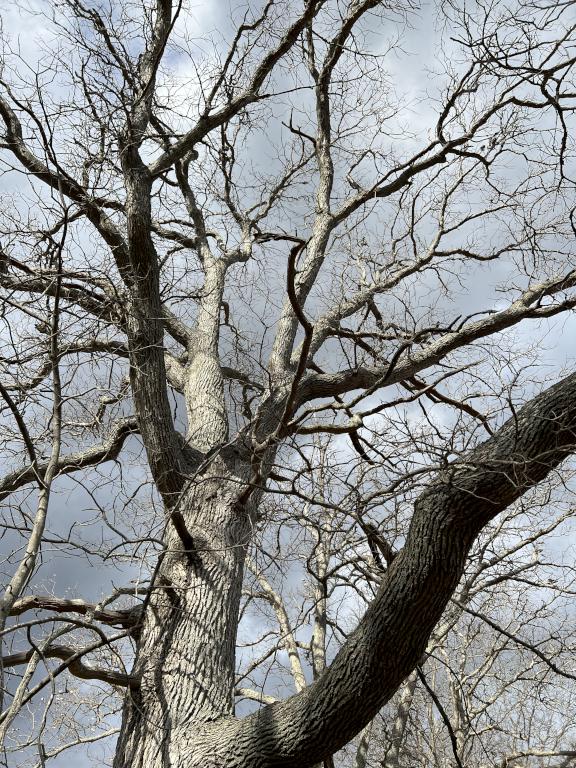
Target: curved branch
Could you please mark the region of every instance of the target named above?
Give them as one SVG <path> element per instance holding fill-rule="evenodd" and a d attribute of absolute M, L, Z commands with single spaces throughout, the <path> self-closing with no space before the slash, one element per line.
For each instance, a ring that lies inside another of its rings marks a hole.
<path fill-rule="evenodd" d="M 119 421 L 115 424 L 107 440 L 101 444 L 75 453 L 71 453 L 60 457 L 57 462 L 54 475 L 68 474 L 90 466 L 94 466 L 117 458 L 127 437 L 132 434 L 138 433 L 138 428 L 135 419 L 127 418 Z M 35 480 L 38 476 L 42 476 L 48 466 L 48 462 L 40 462 L 35 466 L 29 466 L 19 470 L 14 470 L 3 477 L 0 481 L 0 501 L 16 490 Z"/>
<path fill-rule="evenodd" d="M 528 318 L 551 316 L 576 307 L 576 296 L 559 302 L 546 305 L 540 304 L 543 298 L 576 286 L 576 270 L 567 274 L 528 288 L 520 297 L 506 308 L 456 330 L 447 332 L 435 341 L 414 354 L 408 355 L 400 362 L 403 353 L 409 353 L 410 343 L 398 348 L 390 363 L 385 366 L 359 367 L 332 373 L 311 373 L 302 381 L 298 401 L 300 405 L 313 399 L 338 395 L 357 389 L 375 390 L 382 386 L 394 384 L 412 378 L 421 371 L 437 363 L 453 351 L 471 343 L 511 327 Z"/>
<path fill-rule="evenodd" d="M 80 657 L 83 652 L 68 646 L 54 645 L 41 651 L 44 658 L 57 658 L 68 663 L 57 670 L 60 672 L 66 669 L 76 677 L 86 680 L 100 680 L 112 685 L 127 686 L 134 682 L 132 677 L 126 673 L 116 670 L 110 670 L 85 664 Z M 2 657 L 2 667 L 7 668 L 27 664 L 37 651 L 32 648 L 26 651 Z"/>
<path fill-rule="evenodd" d="M 27 171 L 56 191 L 63 194 L 72 201 L 80 205 L 87 217 L 114 253 L 120 271 L 127 275 L 129 267 L 126 244 L 120 231 L 101 209 L 101 205 L 107 201 L 96 198 L 92 198 L 87 191 L 58 165 L 54 171 L 31 152 L 24 138 L 21 122 L 7 100 L 0 96 L 0 115 L 6 128 L 6 135 L 4 145 L 8 148 Z M 50 147 L 46 147 L 47 155 L 55 163 Z M 2 83 L 5 89 L 12 95 L 6 84 Z"/>
<path fill-rule="evenodd" d="M 124 610 L 98 609 L 96 605 L 88 603 L 83 600 L 75 599 L 58 598 L 44 595 L 32 595 L 17 599 L 10 611 L 9 616 L 16 616 L 30 610 L 45 610 L 60 613 L 77 613 L 81 615 L 91 614 L 94 619 L 108 625 L 115 625 L 127 628 L 136 626 L 141 619 L 141 610 L 140 606 Z"/>
<path fill-rule="evenodd" d="M 572 374 L 530 401 L 492 437 L 451 466 L 417 500 L 404 549 L 394 559 L 384 576 L 377 596 L 326 672 L 309 688 L 283 702 L 268 706 L 241 721 L 231 721 L 206 730 L 206 749 L 225 766 L 237 765 L 229 755 L 243 755 L 243 766 L 305 767 L 319 762 L 345 745 L 375 716 L 419 662 L 432 631 L 443 612 L 462 575 L 468 552 L 481 528 L 544 477 L 576 449 L 576 374 Z"/>
<path fill-rule="evenodd" d="M 150 171 L 153 176 L 158 175 L 169 168 L 177 161 L 181 159 L 191 151 L 208 133 L 226 123 L 248 105 L 255 102 L 261 97 L 260 89 L 268 76 L 281 58 L 291 49 L 306 26 L 316 14 L 323 3 L 316 0 L 307 0 L 305 10 L 297 20 L 292 24 L 281 38 L 277 46 L 271 50 L 262 58 L 246 88 L 220 109 L 211 113 L 207 111 L 200 117 L 195 126 L 160 156 L 150 167 Z"/>

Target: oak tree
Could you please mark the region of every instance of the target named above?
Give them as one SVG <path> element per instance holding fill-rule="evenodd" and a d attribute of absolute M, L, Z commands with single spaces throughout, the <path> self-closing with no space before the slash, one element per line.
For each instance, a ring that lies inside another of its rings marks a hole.
<path fill-rule="evenodd" d="M 51 0 L 20 11 L 39 31 L 37 47 L 6 29 L 0 81 L 4 197 L 1 221 L 3 476 L 0 483 L 9 575 L 0 603 L 2 637 L 12 644 L 3 657 L 4 709 L 0 723 L 5 746 L 27 710 L 39 719 L 39 734 L 66 691 L 59 686 L 67 675 L 124 691 L 115 768 L 313 766 L 326 762 L 369 724 L 421 662 L 483 528 L 562 467 L 575 449 L 576 374 L 559 368 L 536 387 L 526 366 L 538 358 L 529 342 L 574 316 L 576 280 L 573 186 L 574 8 L 573 2 L 437 3 L 433 14 L 413 0 L 300 0 L 206 5 L 214 27 L 193 4 L 169 0 L 113 1 Z M 285 649 L 298 680 L 294 696 L 248 691 L 237 678 L 237 640 L 245 587 L 255 579 L 283 622 L 282 609 L 260 567 L 272 540 L 285 547 L 296 525 L 318 543 L 308 564 L 316 578 L 310 677 L 297 632 Z M 329 580 L 339 568 L 349 590 L 363 591 L 344 537 L 325 543 L 325 526 L 363 541 L 373 593 L 364 613 L 331 653 Z M 97 601 L 37 589 L 37 577 L 54 552 L 115 565 L 131 584 L 105 577 L 111 593 Z M 318 462 L 328 474 L 337 466 L 348 487 L 334 492 L 314 479 Z M 427 52 L 419 71 L 410 50 L 418 24 Z M 393 543 L 382 528 L 390 513 L 401 523 Z M 254 711 L 235 710 L 234 695 L 260 701 Z M 42 765 L 50 751 L 40 736 L 30 736 Z M 66 531 L 62 494 L 77 508 Z M 313 448 L 323 434 L 340 458 Z M 77 740 L 89 740 L 80 713 Z M 446 53 L 431 55 L 439 39 Z"/>

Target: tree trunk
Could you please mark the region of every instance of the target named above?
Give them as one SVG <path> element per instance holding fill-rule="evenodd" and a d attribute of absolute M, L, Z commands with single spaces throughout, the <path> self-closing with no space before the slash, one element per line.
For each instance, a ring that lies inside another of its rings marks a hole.
<path fill-rule="evenodd" d="M 127 697 L 114 766 L 118 768 L 163 768 L 180 764 L 181 750 L 189 745 L 195 731 L 193 726 L 233 714 L 233 690 L 235 671 L 235 645 L 246 547 L 251 529 L 247 514 L 241 514 L 234 505 L 246 473 L 231 472 L 223 459 L 217 458 L 206 481 L 197 480 L 183 495 L 178 508 L 194 543 L 194 549 L 187 551 L 173 525 L 167 525 L 165 537 L 166 550 L 160 561 L 144 616 L 133 673 L 138 681 Z"/>

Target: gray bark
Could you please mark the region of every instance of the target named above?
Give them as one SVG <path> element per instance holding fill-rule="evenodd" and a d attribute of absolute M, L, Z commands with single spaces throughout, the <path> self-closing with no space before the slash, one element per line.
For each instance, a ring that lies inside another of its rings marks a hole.
<path fill-rule="evenodd" d="M 233 718 L 231 698 L 235 633 L 244 554 L 249 531 L 248 521 L 232 503 L 238 494 L 238 484 L 228 480 L 232 468 L 222 461 L 220 478 L 196 484 L 185 504 L 191 536 L 206 546 L 190 561 L 172 532 L 167 533 L 171 548 L 162 563 L 160 574 L 170 588 L 157 587 L 148 607 L 136 667 L 143 683 L 129 695 L 115 767 L 182 765 L 188 768 L 260 768 L 310 766 L 325 759 L 352 739 L 393 695 L 421 658 L 428 640 L 460 578 L 470 546 L 483 526 L 552 470 L 574 449 L 576 425 L 576 374 L 556 384 L 528 404 L 485 443 L 452 466 L 417 500 L 406 544 L 387 570 L 377 597 L 332 664 L 313 685 L 285 701 L 263 707 L 259 712 L 242 720 Z"/>
<path fill-rule="evenodd" d="M 251 526 L 247 515 L 239 515 L 235 505 L 239 483 L 247 481 L 240 468 L 219 459 L 212 468 L 212 476 L 199 480 L 185 492 L 179 507 L 191 540 L 187 550 L 172 525 L 168 525 L 165 537 L 166 550 L 159 563 L 143 623 L 133 675 L 138 682 L 127 694 L 122 729 L 114 765 L 120 767 L 164 768 L 169 765 L 183 765 L 180 752 L 190 743 L 197 725 L 232 716 L 235 669 L 235 646 L 244 562 Z M 226 473 L 228 481 L 220 479 Z"/>
<path fill-rule="evenodd" d="M 18 117 L 7 100 L 0 99 L 0 116 L 5 128 L 3 143 L 28 173 L 79 207 L 111 251 L 123 284 L 117 310 L 70 287 L 67 295 L 89 314 L 110 318 L 125 334 L 135 419 L 117 424 L 107 442 L 81 454 L 55 455 L 49 471 L 66 473 L 116 456 L 126 436 L 137 430 L 143 439 L 152 476 L 166 509 L 165 545 L 138 628 L 138 645 L 115 761 L 116 768 L 183 766 L 190 768 L 307 768 L 327 760 L 368 724 L 414 669 L 461 576 L 470 546 L 483 526 L 560 463 L 574 449 L 576 421 L 576 376 L 568 377 L 533 400 L 486 443 L 452 466 L 418 499 L 404 549 L 389 565 L 375 600 L 330 667 L 324 668 L 326 591 L 319 590 L 313 643 L 315 683 L 283 702 L 269 704 L 250 717 L 238 721 L 233 714 L 234 655 L 245 556 L 254 523 L 257 500 L 279 442 L 300 428 L 290 421 L 298 408 L 318 399 L 405 382 L 466 345 L 515 325 L 523 319 L 548 317 L 576 306 L 574 298 L 558 298 L 576 284 L 576 270 L 529 287 L 506 308 L 447 330 L 419 348 L 401 344 L 390 359 L 323 374 L 313 356 L 327 338 L 339 330 L 341 322 L 429 262 L 444 231 L 428 253 L 387 279 L 382 276 L 316 321 L 307 306 L 335 229 L 373 200 L 387 198 L 407 188 L 418 175 L 460 155 L 507 107 L 545 108 L 549 101 L 517 101 L 527 82 L 524 75 L 450 139 L 443 136 L 443 125 L 452 125 L 455 102 L 468 92 L 465 79 L 440 116 L 437 138 L 409 161 L 393 166 L 383 177 L 334 206 L 330 80 L 360 18 L 383 3 L 378 0 L 353 1 L 319 62 L 312 52 L 308 64 L 314 83 L 317 131 L 314 143 L 318 181 L 309 239 L 297 246 L 288 274 L 288 295 L 279 321 L 268 370 L 269 389 L 241 439 L 231 445 L 219 351 L 219 328 L 226 270 L 235 261 L 242 261 L 259 238 L 256 220 L 241 223 L 247 233 L 237 255 L 211 249 L 203 216 L 187 178 L 187 167 L 201 142 L 259 100 L 264 82 L 281 58 L 297 44 L 323 6 L 323 0 L 305 0 L 296 19 L 228 93 L 223 87 L 225 76 L 205 96 L 204 108 L 193 126 L 183 134 L 168 137 L 160 156 L 148 167 L 140 151 L 151 123 L 154 130 L 155 80 L 177 12 L 170 0 L 156 0 L 147 20 L 144 51 L 134 63 L 124 106 L 126 121 L 116 141 L 126 196 L 115 208 L 31 150 Z M 173 167 L 196 235 L 184 243 L 197 249 L 205 272 L 195 327 L 188 332 L 163 304 L 152 208 L 153 181 Z M 185 395 L 188 424 L 186 440 L 175 429 L 167 378 Z M 7 275 L 6 286 L 51 294 L 54 289 L 39 272 L 26 284 Z M 24 563 L 4 610 L 10 612 L 32 568 Z M 186 349 L 180 361 L 170 357 L 163 344 L 166 329 Z M 0 492 L 13 491 L 32 478 L 24 472 L 8 475 Z M 40 508 L 31 545 L 32 564 L 44 524 L 45 510 Z M 122 227 L 105 212 L 121 212 Z M 304 329 L 304 342 L 295 348 L 299 326 Z"/>

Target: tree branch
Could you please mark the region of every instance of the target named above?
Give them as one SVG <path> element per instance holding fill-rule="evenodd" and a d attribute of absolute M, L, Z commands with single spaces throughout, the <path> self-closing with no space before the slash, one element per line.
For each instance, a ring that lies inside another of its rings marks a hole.
<path fill-rule="evenodd" d="M 390 363 L 384 367 L 360 367 L 332 373 L 311 373 L 302 381 L 298 401 L 300 405 L 312 399 L 338 395 L 357 389 L 374 390 L 382 386 L 394 384 L 411 378 L 421 371 L 437 363 L 454 350 L 513 326 L 523 319 L 554 315 L 576 306 L 576 296 L 553 304 L 542 305 L 542 299 L 576 286 L 576 270 L 567 274 L 528 288 L 519 298 L 504 309 L 454 331 L 448 332 L 416 353 L 409 355 L 400 363 L 401 353 L 408 351 L 410 345 L 399 347 L 397 357 L 393 356 Z"/>
<path fill-rule="evenodd" d="M 10 616 L 17 616 L 29 610 L 44 610 L 59 613 L 77 613 L 81 615 L 89 614 L 96 620 L 109 625 L 127 628 L 136 626 L 140 620 L 141 616 L 140 606 L 124 610 L 100 609 L 94 604 L 87 603 L 83 600 L 60 598 L 42 595 L 31 595 L 16 600 L 9 613 Z"/>
<path fill-rule="evenodd" d="M 576 374 L 572 374 L 533 399 L 491 437 L 461 460 L 455 462 L 418 498 L 404 549 L 397 555 L 384 575 L 378 595 L 327 671 L 311 687 L 281 703 L 269 706 L 239 722 L 232 721 L 207 731 L 212 757 L 219 756 L 223 766 L 231 765 L 230 755 L 244 754 L 246 766 L 311 766 L 344 747 L 376 714 L 420 661 L 430 635 L 460 579 L 470 547 L 483 526 L 541 480 L 576 449 Z"/>
<path fill-rule="evenodd" d="M 69 454 L 59 457 L 55 470 L 55 475 L 68 474 L 90 466 L 95 466 L 104 462 L 116 459 L 126 439 L 129 435 L 138 433 L 138 428 L 136 422 L 133 418 L 127 418 L 116 422 L 107 440 L 101 444 L 79 452 Z M 3 477 L 0 481 L 0 501 L 6 498 L 9 494 L 35 480 L 38 475 L 42 476 L 48 466 L 48 462 L 39 462 L 35 467 L 29 466 L 19 470 L 14 470 Z"/>
<path fill-rule="evenodd" d="M 41 651 L 44 658 L 58 658 L 67 663 L 66 669 L 76 677 L 86 680 L 100 680 L 113 685 L 128 686 L 134 681 L 127 673 L 116 670 L 110 670 L 85 664 L 79 657 L 80 652 L 68 646 L 55 645 Z M 7 668 L 27 664 L 37 652 L 33 648 L 26 651 L 2 657 L 2 667 Z"/>
<path fill-rule="evenodd" d="M 150 165 L 150 172 L 152 176 L 156 176 L 171 167 L 176 161 L 180 160 L 186 155 L 206 136 L 213 130 L 223 125 L 236 115 L 247 106 L 260 98 L 260 90 L 266 78 L 280 59 L 286 54 L 295 43 L 301 33 L 323 4 L 323 0 L 307 0 L 305 11 L 288 29 L 282 37 L 278 45 L 264 56 L 257 67 L 247 87 L 216 112 L 210 113 L 209 109 L 202 114 L 195 126 L 191 129 Z"/>

